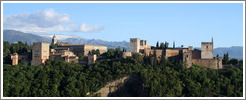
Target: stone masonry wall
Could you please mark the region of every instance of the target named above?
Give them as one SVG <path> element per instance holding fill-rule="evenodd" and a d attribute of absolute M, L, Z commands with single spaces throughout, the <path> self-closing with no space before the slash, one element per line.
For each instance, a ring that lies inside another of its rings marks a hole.
<path fill-rule="evenodd" d="M 84 47 L 84 55 L 87 56 L 89 52 L 90 51 L 99 49 L 100 50 L 100 54 L 107 52 L 107 47 L 106 46 L 96 45 L 91 45 L 85 44 Z"/>
<path fill-rule="evenodd" d="M 196 65 L 207 67 L 214 69 L 222 69 L 222 58 L 219 62 L 217 59 L 192 59 L 192 63 Z"/>
<path fill-rule="evenodd" d="M 153 49 L 151 50 L 146 51 L 146 55 L 149 56 L 149 54 L 153 55 L 154 54 L 154 50 Z M 157 57 L 161 57 L 162 53 L 162 50 L 156 50 L 156 53 Z"/>
<path fill-rule="evenodd" d="M 195 59 L 201 59 L 201 51 L 197 50 L 198 51 L 192 51 L 192 58 Z"/>
<path fill-rule="evenodd" d="M 168 58 L 174 56 L 178 56 L 180 51 L 178 50 L 167 49 L 166 52 L 166 57 Z"/>
<path fill-rule="evenodd" d="M 183 62 L 185 62 L 186 66 L 186 68 L 190 68 L 192 65 L 192 51 L 188 51 L 184 53 L 183 54 Z"/>

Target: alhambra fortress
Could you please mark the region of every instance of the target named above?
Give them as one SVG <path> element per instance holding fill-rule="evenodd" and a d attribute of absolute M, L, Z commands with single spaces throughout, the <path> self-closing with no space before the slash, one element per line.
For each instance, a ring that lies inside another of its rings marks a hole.
<path fill-rule="evenodd" d="M 58 42 L 54 34 L 52 41 L 52 44 L 58 46 L 54 49 L 50 49 L 50 45 L 49 43 L 41 42 L 35 42 L 33 43 L 32 52 L 32 59 L 28 59 L 28 55 L 19 55 L 16 53 L 12 54 L 11 57 L 12 61 L 12 65 L 18 65 L 18 61 L 23 62 L 28 62 L 32 64 L 30 65 L 44 65 L 46 60 L 50 59 L 48 58 L 59 59 L 69 63 L 73 62 L 81 64 L 86 64 L 91 65 L 95 63 L 98 59 L 96 54 L 91 54 L 92 50 L 99 50 L 101 55 L 102 54 L 108 51 L 106 46 L 97 45 L 85 44 L 70 44 L 66 42 Z M 122 58 L 124 58 L 131 57 L 133 53 L 138 53 L 144 56 L 148 56 L 153 55 L 155 50 L 157 58 L 161 58 L 162 52 L 166 53 L 164 54 L 166 59 L 173 58 L 178 61 L 180 61 L 186 64 L 186 68 L 188 68 L 192 66 L 192 64 L 208 67 L 214 69 L 221 69 L 223 68 L 222 61 L 222 57 L 213 57 L 213 37 L 211 41 L 212 42 L 202 42 L 201 45 L 201 50 L 194 50 L 192 46 L 190 46 L 187 48 L 179 47 L 181 48 L 176 48 L 174 44 L 172 48 L 161 49 L 151 46 L 147 45 L 147 41 L 145 40 L 141 40 L 138 38 L 130 38 L 130 52 L 125 52 L 127 51 L 122 52 Z M 81 54 L 88 59 L 87 60 L 86 62 L 79 61 L 78 55 Z M 164 50 L 166 51 L 161 51 Z"/>

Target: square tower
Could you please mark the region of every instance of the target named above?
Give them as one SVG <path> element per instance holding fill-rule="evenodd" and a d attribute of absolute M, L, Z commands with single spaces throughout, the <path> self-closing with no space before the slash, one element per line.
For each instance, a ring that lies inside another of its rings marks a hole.
<path fill-rule="evenodd" d="M 140 49 L 144 49 L 147 45 L 147 41 L 145 40 L 140 40 Z"/>
<path fill-rule="evenodd" d="M 44 64 L 47 59 L 49 59 L 49 43 L 38 42 L 34 42 L 33 44 L 32 51 L 32 60 L 31 65 L 39 65 Z"/>
<path fill-rule="evenodd" d="M 18 54 L 16 53 L 12 54 L 14 55 L 9 55 L 11 56 L 12 64 L 13 65 L 18 65 Z"/>
<path fill-rule="evenodd" d="M 213 42 L 202 42 L 201 45 L 201 59 L 213 59 Z"/>
<path fill-rule="evenodd" d="M 140 48 L 140 39 L 138 38 L 130 38 L 130 52 L 138 53 Z"/>

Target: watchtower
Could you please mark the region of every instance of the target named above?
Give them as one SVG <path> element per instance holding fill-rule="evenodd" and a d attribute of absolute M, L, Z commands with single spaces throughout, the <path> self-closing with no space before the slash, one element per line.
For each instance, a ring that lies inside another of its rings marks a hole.
<path fill-rule="evenodd" d="M 201 59 L 213 59 L 213 39 L 212 37 L 212 42 L 202 42 L 201 45 Z"/>
<path fill-rule="evenodd" d="M 15 54 L 11 55 L 12 65 L 18 65 L 18 54 L 17 53 L 13 53 Z"/>
<path fill-rule="evenodd" d="M 33 44 L 32 51 L 32 60 L 31 65 L 39 65 L 44 64 L 47 59 L 49 59 L 49 43 L 38 42 L 34 42 Z"/>
<path fill-rule="evenodd" d="M 138 38 L 130 38 L 130 52 L 138 53 L 140 48 L 140 39 Z"/>

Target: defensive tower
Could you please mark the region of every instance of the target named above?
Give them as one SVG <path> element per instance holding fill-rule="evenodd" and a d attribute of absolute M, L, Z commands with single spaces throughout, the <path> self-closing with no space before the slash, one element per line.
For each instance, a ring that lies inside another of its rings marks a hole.
<path fill-rule="evenodd" d="M 138 38 L 130 38 L 130 52 L 138 53 L 140 48 L 140 39 Z M 144 42 L 143 44 L 145 44 Z"/>
<path fill-rule="evenodd" d="M 211 42 L 202 42 L 201 45 L 201 59 L 213 59 L 213 37 Z"/>
<path fill-rule="evenodd" d="M 38 42 L 34 42 L 33 44 L 32 51 L 32 58 L 31 65 L 39 65 L 44 64 L 47 59 L 49 59 L 49 43 Z"/>

